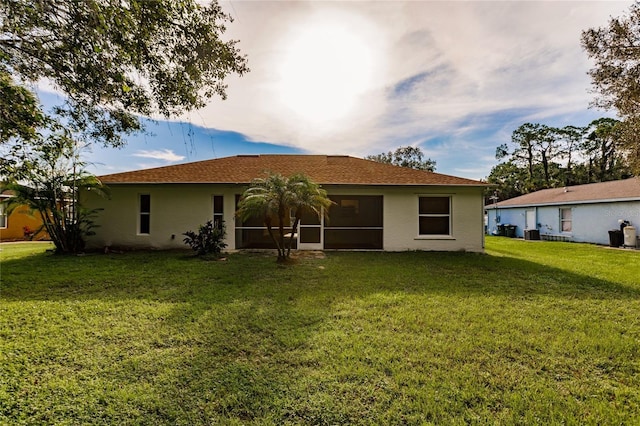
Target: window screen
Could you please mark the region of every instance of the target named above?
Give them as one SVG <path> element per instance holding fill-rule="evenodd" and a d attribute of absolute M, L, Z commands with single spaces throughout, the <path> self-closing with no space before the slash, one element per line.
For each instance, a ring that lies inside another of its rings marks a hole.
<path fill-rule="evenodd" d="M 141 194 L 139 197 L 139 204 L 140 208 L 139 213 L 139 234 L 150 234 L 150 194 Z"/>
<path fill-rule="evenodd" d="M 450 226 L 451 220 L 450 210 L 451 212 L 451 199 L 447 196 L 426 196 L 424 197 L 419 197 L 419 235 L 450 235 L 451 231 Z"/>

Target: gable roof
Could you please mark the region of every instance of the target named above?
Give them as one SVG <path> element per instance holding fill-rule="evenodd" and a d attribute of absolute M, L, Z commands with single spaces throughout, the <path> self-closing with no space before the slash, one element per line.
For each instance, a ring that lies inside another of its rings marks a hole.
<path fill-rule="evenodd" d="M 401 167 L 348 156 L 304 155 L 277 155 L 242 155 L 155 168 L 100 176 L 102 182 L 108 184 L 161 183 L 221 183 L 248 184 L 255 178 L 264 177 L 267 172 L 277 173 L 287 176 L 302 172 L 319 184 L 384 185 L 444 185 L 487 186 L 483 182 L 436 173 Z"/>
<path fill-rule="evenodd" d="M 619 201 L 629 201 L 640 200 L 640 177 L 628 178 L 630 179 L 572 186 L 564 188 L 554 188 L 541 190 L 497 203 L 495 207 L 513 207 L 546 205 L 573 204 L 595 203 Z M 487 205 L 486 208 L 493 208 L 495 205 Z"/>

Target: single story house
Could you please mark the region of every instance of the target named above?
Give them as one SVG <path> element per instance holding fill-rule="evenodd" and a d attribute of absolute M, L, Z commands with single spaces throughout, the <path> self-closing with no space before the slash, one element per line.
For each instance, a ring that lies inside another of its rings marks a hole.
<path fill-rule="evenodd" d="M 20 205 L 15 207 L 9 215 L 7 208 L 9 200 L 14 196 L 10 191 L 3 191 L 0 195 L 0 242 L 28 240 L 45 240 L 50 239 L 46 231 L 42 231 L 36 235 L 33 234 L 42 227 L 43 223 L 38 212 L 33 212 L 27 205 Z"/>
<path fill-rule="evenodd" d="M 402 251 L 407 250 L 462 251 L 480 252 L 484 250 L 483 191 L 487 184 L 473 180 L 395 166 L 347 156 L 307 155 L 240 155 L 230 157 L 100 176 L 101 181 L 110 188 L 110 199 L 104 199 L 89 191 L 82 194 L 81 202 L 87 207 L 104 209 L 98 214 L 96 234 L 88 239 L 88 247 L 101 248 L 106 246 L 166 249 L 185 247 L 182 234 L 210 220 L 222 219 L 226 225 L 228 249 L 268 248 L 272 246 L 264 224 L 259 219 L 241 220 L 235 215 L 240 196 L 254 178 L 265 177 L 267 172 L 278 173 L 286 177 L 302 172 L 323 187 L 335 204 L 330 208 L 328 220 L 311 217 L 301 220 L 296 248 L 314 250 L 333 249 Z"/>
<path fill-rule="evenodd" d="M 629 221 L 636 229 L 640 228 L 640 178 L 634 177 L 629 179 L 549 189 L 545 189 L 486 206 L 489 234 L 496 234 L 499 225 L 516 225 L 515 237 L 523 237 L 526 230 L 538 230 L 541 238 L 546 239 L 605 244 L 609 244 L 609 230 L 620 230 L 620 221 Z"/>

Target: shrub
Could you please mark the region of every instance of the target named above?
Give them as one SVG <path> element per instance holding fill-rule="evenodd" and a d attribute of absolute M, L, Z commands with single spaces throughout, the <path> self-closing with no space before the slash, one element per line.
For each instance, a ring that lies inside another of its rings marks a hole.
<path fill-rule="evenodd" d="M 223 249 L 228 245 L 223 241 L 226 235 L 225 223 L 221 221 L 220 226 L 216 226 L 211 220 L 202 225 L 200 225 L 197 233 L 190 231 L 183 233 L 185 237 L 183 241 L 186 244 L 200 256 L 203 256 L 209 254 L 219 255 Z"/>

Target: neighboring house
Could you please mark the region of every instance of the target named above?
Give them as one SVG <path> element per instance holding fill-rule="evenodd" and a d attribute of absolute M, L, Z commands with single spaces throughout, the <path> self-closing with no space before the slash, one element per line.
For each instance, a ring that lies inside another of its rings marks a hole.
<path fill-rule="evenodd" d="M 640 228 L 640 177 L 622 180 L 573 186 L 562 188 L 545 189 L 486 206 L 488 218 L 488 232 L 496 235 L 499 225 L 516 225 L 516 237 L 523 237 L 525 230 L 538 230 L 542 239 L 546 239 L 605 244 L 609 243 L 608 231 L 620 229 L 619 221 L 629 221 L 636 229 Z"/>
<path fill-rule="evenodd" d="M 335 204 L 329 211 L 329 220 L 307 217 L 301 221 L 297 247 L 301 249 L 412 250 L 463 251 L 482 252 L 484 247 L 483 216 L 483 191 L 486 185 L 478 181 L 389 165 L 347 156 L 301 155 L 240 155 L 231 157 L 101 176 L 101 181 L 110 188 L 110 199 L 103 199 L 89 192 L 82 193 L 82 201 L 86 207 L 105 209 L 98 214 L 96 234 L 88 239 L 89 247 L 97 248 L 106 246 L 168 249 L 185 247 L 182 233 L 191 230 L 211 219 L 224 219 L 227 231 L 226 243 L 229 249 L 272 247 L 265 226 L 259 218 L 242 222 L 235 214 L 240 196 L 254 178 L 265 177 L 267 172 L 278 173 L 288 177 L 296 173 L 304 173 L 325 189 Z"/>
<path fill-rule="evenodd" d="M 8 215 L 7 208 L 8 202 L 13 195 L 7 191 L 0 194 L 0 241 L 5 242 L 10 241 L 31 240 L 29 239 L 40 240 L 44 240 L 48 239 L 48 235 L 45 230 L 34 236 L 33 233 L 42 227 L 43 222 L 39 216 L 38 212 L 33 212 L 27 205 L 21 205 L 14 208 L 12 212 Z"/>

